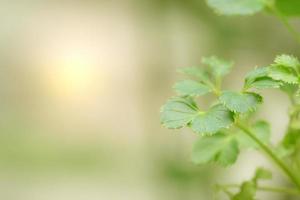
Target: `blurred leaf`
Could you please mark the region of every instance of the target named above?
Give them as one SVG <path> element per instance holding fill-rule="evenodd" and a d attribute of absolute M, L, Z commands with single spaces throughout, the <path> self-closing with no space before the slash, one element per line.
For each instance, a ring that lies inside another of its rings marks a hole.
<path fill-rule="evenodd" d="M 194 119 L 198 112 L 198 109 L 196 104 L 193 100 L 189 98 L 179 97 L 169 99 L 166 104 L 162 107 L 161 112 L 161 122 L 164 126 L 168 128 L 173 129 L 181 128 L 185 126 Z"/>
<path fill-rule="evenodd" d="M 191 123 L 191 127 L 196 133 L 207 134 L 213 134 L 217 132 L 223 128 L 227 128 L 232 124 L 234 120 L 233 117 L 233 113 L 231 112 L 226 108 L 222 105 L 218 104 L 210 108 L 209 111 L 200 113 L 195 117 Z"/>
<path fill-rule="evenodd" d="M 274 66 L 270 67 L 270 69 L 269 76 L 275 80 L 277 80 L 281 81 L 285 83 L 294 84 L 298 84 L 298 78 L 294 71 L 287 67 L 286 67 L 279 65 L 278 66 Z"/>
<path fill-rule="evenodd" d="M 219 14 L 230 15 L 247 15 L 256 13 L 264 9 L 264 2 L 261 0 L 207 0 L 208 5 L 213 9 Z"/>
<path fill-rule="evenodd" d="M 180 186 L 185 186 L 194 182 L 195 183 L 200 184 L 204 181 L 205 182 L 209 182 L 212 174 L 204 168 L 203 169 L 199 169 L 199 167 L 186 162 L 186 159 L 178 155 L 178 152 L 174 151 L 176 152 L 168 152 L 167 154 L 163 154 L 157 155 L 159 158 L 156 164 L 160 167 L 157 167 L 159 177 L 165 179 L 163 180 L 169 181 L 170 184 L 180 184 Z"/>
<path fill-rule="evenodd" d="M 260 67 L 262 68 L 257 68 L 247 74 L 245 79 L 244 88 L 247 89 L 252 88 L 261 89 L 274 88 L 278 88 L 283 84 L 279 81 L 273 80 L 272 78 L 268 77 L 269 68 L 265 67 Z"/>
<path fill-rule="evenodd" d="M 248 181 L 243 183 L 239 192 L 240 193 L 238 193 L 231 199 L 234 200 L 255 200 L 256 188 L 256 184 L 252 181 Z"/>
<path fill-rule="evenodd" d="M 200 96 L 208 93 L 212 90 L 209 87 L 201 83 L 191 80 L 184 80 L 179 82 L 174 85 L 174 88 L 179 95 L 188 96 Z"/>
<path fill-rule="evenodd" d="M 296 57 L 288 55 L 283 54 L 283 55 L 278 56 L 276 57 L 274 63 L 275 61 L 275 65 L 283 66 L 285 67 L 295 69 L 293 70 L 298 71 L 300 66 L 299 60 Z"/>
<path fill-rule="evenodd" d="M 190 76 L 196 77 L 198 81 L 199 81 L 205 84 L 213 84 L 211 83 L 210 82 L 210 77 L 209 73 L 205 70 L 198 67 L 186 67 L 188 68 L 184 68 L 177 70 L 180 72 Z"/>
<path fill-rule="evenodd" d="M 262 168 L 258 168 L 256 171 L 254 179 L 256 181 L 260 179 L 264 179 L 267 180 L 272 178 L 272 174 L 269 170 Z"/>
<path fill-rule="evenodd" d="M 219 133 L 214 135 L 201 137 L 195 144 L 193 149 L 192 158 L 193 162 L 197 164 L 203 164 L 211 162 L 215 162 L 223 166 L 227 166 L 232 164 L 237 160 L 238 152 L 239 154 L 238 144 L 236 140 L 232 137 L 228 135 L 226 135 L 222 133 Z"/>
<path fill-rule="evenodd" d="M 259 89 L 277 88 L 281 88 L 279 87 L 283 84 L 279 81 L 276 81 L 271 78 L 267 77 L 263 77 L 265 78 L 260 78 L 258 79 L 254 82 L 253 82 L 251 86 L 254 88 Z"/>
<path fill-rule="evenodd" d="M 202 59 L 202 63 L 207 65 L 210 67 L 210 71 L 211 71 L 213 76 L 217 78 L 223 77 L 224 76 L 228 74 L 231 70 L 233 66 L 233 62 L 231 62 L 215 57 L 217 56 L 212 56 L 210 57 L 205 57 Z"/>
<path fill-rule="evenodd" d="M 300 144 L 300 130 L 298 129 L 291 129 L 291 127 L 285 135 L 284 140 L 283 138 L 283 143 L 284 147 L 286 147 L 288 149 L 294 149 L 296 145 Z"/>
<path fill-rule="evenodd" d="M 256 192 L 257 190 L 258 180 L 263 179 L 271 179 L 272 177 L 272 173 L 269 171 L 263 168 L 257 168 L 254 176 L 251 180 L 247 181 L 246 181 L 242 184 L 239 192 L 235 195 L 234 195 L 232 199 L 235 200 L 255 200 Z"/>
<path fill-rule="evenodd" d="M 266 121 L 258 121 L 253 125 L 251 129 L 255 134 L 258 139 L 264 143 L 267 144 L 270 142 L 270 137 L 271 133 L 270 126 Z M 252 138 L 251 138 L 246 134 L 242 132 L 238 132 L 240 133 L 236 134 L 236 137 L 239 143 L 242 147 L 249 148 L 259 148 L 259 145 L 258 145 L 254 142 Z"/>
<path fill-rule="evenodd" d="M 230 72 L 232 67 L 233 67 L 233 62 L 226 61 L 215 56 L 210 56 L 212 57 L 205 57 L 202 59 L 202 63 L 208 66 L 204 69 L 196 67 L 194 67 L 184 68 L 177 71 L 196 78 L 199 82 L 204 84 L 206 86 L 211 90 L 215 90 L 214 89 L 219 87 L 221 82 L 222 78 Z M 192 87 L 192 88 L 196 87 L 194 83 Z M 184 86 L 185 90 L 186 92 L 187 88 L 187 87 Z M 191 85 L 191 81 L 187 84 Z M 185 93 L 185 92 L 181 92 L 181 89 L 179 89 L 181 93 Z M 181 88 L 183 86 L 177 86 Z M 188 83 L 183 83 L 186 84 Z"/>
<path fill-rule="evenodd" d="M 300 1 L 298 0 L 276 0 L 276 6 L 279 11 L 286 16 L 299 16 L 300 14 Z"/>
<path fill-rule="evenodd" d="M 280 157 L 282 158 L 290 156 L 292 157 L 296 155 L 298 150 L 300 147 L 300 129 L 297 129 L 289 128 L 283 139 L 280 144 L 276 147 L 276 154 Z"/>
<path fill-rule="evenodd" d="M 281 86 L 281 90 L 285 92 L 289 95 L 291 96 L 297 92 L 299 87 L 298 85 L 294 84 L 285 84 Z"/>
<path fill-rule="evenodd" d="M 289 148 L 285 147 L 282 143 L 280 144 L 279 145 L 274 148 L 276 149 L 274 149 L 276 154 L 279 158 L 283 158 L 292 154 L 293 152 L 293 150 L 291 149 L 287 149 Z"/>
<path fill-rule="evenodd" d="M 262 97 L 256 93 L 244 92 L 243 93 L 230 91 L 227 91 L 223 92 L 219 99 L 228 109 L 234 112 L 241 113 L 252 111 L 255 109 L 256 109 L 257 105 L 262 102 Z"/>

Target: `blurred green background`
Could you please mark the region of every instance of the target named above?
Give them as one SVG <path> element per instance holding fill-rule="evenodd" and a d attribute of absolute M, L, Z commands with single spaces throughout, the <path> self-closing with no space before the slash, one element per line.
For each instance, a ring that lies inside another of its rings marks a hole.
<path fill-rule="evenodd" d="M 257 66 L 263 66 L 271 63 L 275 55 L 283 53 L 299 55 L 300 51 L 292 37 L 276 19 L 266 14 L 260 14 L 248 17 L 221 17 L 216 15 L 206 5 L 204 0 L 119 0 L 102 1 L 84 0 L 80 1 L 56 0 L 13 0 L 0 2 L 0 130 L 0 198 L 8 200 L 136 200 L 176 200 L 213 199 L 213 183 L 237 183 L 252 176 L 255 168 L 262 165 L 271 167 L 271 164 L 255 152 L 243 152 L 234 167 L 224 169 L 214 166 L 195 166 L 190 161 L 190 153 L 196 135 L 188 130 L 169 131 L 161 127 L 159 120 L 159 109 L 168 97 L 174 94 L 171 88 L 174 82 L 182 77 L 176 73 L 176 69 L 200 64 L 202 56 L 216 55 L 235 61 L 235 70 L 225 81 L 227 88 L 239 88 L 247 71 Z M 266 98 L 257 117 L 263 117 L 272 123 L 273 143 L 279 140 L 287 122 L 288 99 L 277 91 L 264 92 Z M 262 199 L 291 199 L 291 197 L 258 193 Z M 285 184 L 285 179 L 275 173 L 274 183 Z M 292 20 L 295 26 L 300 24 Z"/>

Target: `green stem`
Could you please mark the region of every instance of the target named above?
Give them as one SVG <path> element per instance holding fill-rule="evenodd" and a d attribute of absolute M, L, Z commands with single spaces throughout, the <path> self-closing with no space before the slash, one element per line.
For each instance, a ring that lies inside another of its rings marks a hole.
<path fill-rule="evenodd" d="M 286 188 L 275 187 L 263 186 L 259 186 L 258 185 L 257 190 L 268 192 L 283 193 L 291 195 L 300 196 L 300 191 L 294 189 Z M 219 185 L 220 188 L 238 188 L 241 186 L 237 184 L 229 184 L 227 185 Z"/>
<path fill-rule="evenodd" d="M 234 196 L 230 191 L 225 188 L 222 190 L 227 194 L 229 198 L 232 198 Z"/>
<path fill-rule="evenodd" d="M 278 167 L 282 169 L 282 170 L 290 179 L 297 187 L 300 191 L 300 183 L 299 179 L 295 176 L 288 166 L 279 158 L 277 156 L 270 148 L 257 138 L 255 134 L 246 126 L 242 124 L 237 122 L 236 125 L 239 128 L 246 134 L 254 141 L 258 144 L 265 153 L 278 165 Z"/>
<path fill-rule="evenodd" d="M 223 191 L 230 199 L 235 195 L 230 191 L 229 190 L 230 186 L 226 185 L 218 185 L 220 184 L 216 185 L 219 191 Z"/>
<path fill-rule="evenodd" d="M 286 28 L 299 44 L 300 44 L 300 35 L 293 27 L 289 22 L 287 18 L 283 15 L 282 14 L 275 6 L 269 6 L 269 8 L 282 23 Z"/>
<path fill-rule="evenodd" d="M 297 190 L 286 188 L 278 188 L 272 187 L 260 186 L 259 185 L 258 190 L 269 192 L 273 192 L 282 193 L 293 195 L 300 196 L 300 192 Z"/>

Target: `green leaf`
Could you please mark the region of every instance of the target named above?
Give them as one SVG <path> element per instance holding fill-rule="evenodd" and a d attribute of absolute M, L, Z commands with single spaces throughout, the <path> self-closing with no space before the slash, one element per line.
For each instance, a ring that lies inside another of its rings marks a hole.
<path fill-rule="evenodd" d="M 281 66 L 274 66 L 270 67 L 269 75 L 272 79 L 284 82 L 285 83 L 294 84 L 298 84 L 298 79 L 299 79 L 297 75 L 296 75 L 294 71 L 286 67 L 279 65 Z"/>
<path fill-rule="evenodd" d="M 299 143 L 300 145 L 300 129 L 293 129 L 291 127 L 285 135 L 282 142 L 283 146 L 287 148 L 288 149 L 292 149 L 294 150 Z"/>
<path fill-rule="evenodd" d="M 299 70 L 300 65 L 299 61 L 296 57 L 288 55 L 280 55 L 275 58 L 275 65 L 283 66 L 286 67 L 294 69 L 295 71 Z"/>
<path fill-rule="evenodd" d="M 256 188 L 256 184 L 252 181 L 247 181 L 243 183 L 239 192 L 235 195 L 234 196 L 232 199 L 233 200 L 255 200 Z"/>
<path fill-rule="evenodd" d="M 212 107 L 206 112 L 198 113 L 198 114 L 193 120 L 190 125 L 193 131 L 197 133 L 206 134 L 214 134 L 220 130 L 224 128 L 227 128 L 234 122 L 233 113 L 231 112 L 221 104 L 219 104 Z"/>
<path fill-rule="evenodd" d="M 295 93 L 295 96 L 299 98 L 300 96 L 300 88 L 298 87 Z"/>
<path fill-rule="evenodd" d="M 290 156 L 294 157 L 297 153 L 296 152 L 300 150 L 300 129 L 298 128 L 295 129 L 291 127 L 289 127 L 289 128 L 283 139 L 280 144 L 275 148 L 277 156 L 281 157 L 282 158 L 289 156 Z"/>
<path fill-rule="evenodd" d="M 272 78 L 268 77 L 269 68 L 267 67 L 259 67 L 261 68 L 257 68 L 247 74 L 245 79 L 244 88 L 247 89 L 252 88 L 261 89 L 274 88 L 278 88 L 283 84 L 279 81 L 273 80 Z"/>
<path fill-rule="evenodd" d="M 285 84 L 281 86 L 281 90 L 288 94 L 288 95 L 292 96 L 297 93 L 297 92 L 299 88 L 299 86 L 295 84 Z"/>
<path fill-rule="evenodd" d="M 209 87 L 201 83 L 191 80 L 184 80 L 179 82 L 174 85 L 174 88 L 179 95 L 188 96 L 200 96 L 208 93 L 212 90 Z"/>
<path fill-rule="evenodd" d="M 219 78 L 224 76 L 228 74 L 231 70 L 233 66 L 233 62 L 230 62 L 216 57 L 216 56 L 213 56 L 209 57 L 205 57 L 202 59 L 202 63 L 208 65 L 212 74 L 214 77 Z"/>
<path fill-rule="evenodd" d="M 192 158 L 193 162 L 197 164 L 203 164 L 212 162 L 216 162 L 221 165 L 223 166 L 227 166 L 233 164 L 237 160 L 238 152 L 239 154 L 238 144 L 236 140 L 230 136 L 222 133 L 220 133 L 210 136 L 204 136 L 199 139 L 195 144 L 193 149 Z"/>
<path fill-rule="evenodd" d="M 252 87 L 257 89 L 261 89 L 276 88 L 280 88 L 282 84 L 280 81 L 276 81 L 271 78 L 267 77 L 258 79 L 253 83 L 252 82 Z"/>
<path fill-rule="evenodd" d="M 263 10 L 264 6 L 265 6 L 262 0 L 207 0 L 208 5 L 213 9 L 219 14 L 228 15 L 247 15 L 256 13 L 262 10 Z"/>
<path fill-rule="evenodd" d="M 246 85 L 250 85 L 258 78 L 266 77 L 268 74 L 269 68 L 267 67 L 258 67 L 260 68 L 255 68 L 255 69 L 251 71 L 246 75 L 245 82 Z"/>
<path fill-rule="evenodd" d="M 266 121 L 257 121 L 251 128 L 252 130 L 255 134 L 257 138 L 261 141 L 266 144 L 269 144 L 270 142 L 271 131 L 270 126 Z M 236 137 L 240 145 L 245 148 L 259 148 L 259 145 L 256 144 L 253 140 L 253 139 L 248 136 L 248 135 L 241 131 L 236 134 Z"/>
<path fill-rule="evenodd" d="M 279 55 L 281 56 L 277 56 L 274 62 L 269 69 L 268 75 L 273 79 L 276 80 L 281 81 L 288 84 L 298 84 L 299 82 L 299 78 L 297 74 L 297 73 L 299 70 L 300 64 L 297 58 L 289 55 Z"/>
<path fill-rule="evenodd" d="M 255 200 L 256 192 L 257 190 L 258 180 L 265 179 L 265 180 L 273 178 L 272 177 L 272 173 L 269 171 L 263 168 L 257 168 L 255 174 L 253 178 L 249 181 L 244 182 L 241 187 L 239 192 L 235 195 L 234 195 L 232 199 L 235 200 Z"/>
<path fill-rule="evenodd" d="M 280 144 L 274 148 L 274 151 L 279 158 L 284 158 L 288 156 L 289 156 L 294 153 L 294 149 L 293 148 L 289 148 L 285 147 L 282 143 Z"/>
<path fill-rule="evenodd" d="M 180 69 L 177 71 L 185 74 L 186 74 L 186 75 L 194 77 L 199 81 L 207 85 L 212 85 L 212 84 L 210 80 L 211 77 L 210 76 L 207 70 L 197 67 L 188 67 Z"/>
<path fill-rule="evenodd" d="M 286 16 L 299 16 L 300 14 L 300 1 L 298 0 L 276 0 L 276 6 L 277 8 L 280 12 L 281 13 Z"/>
<path fill-rule="evenodd" d="M 194 132 L 204 134 L 213 134 L 217 132 L 223 128 L 228 128 L 234 121 L 233 117 L 233 113 L 223 106 L 219 104 L 212 107 L 206 112 L 200 111 L 195 103 L 192 98 L 184 97 L 174 97 L 167 101 L 167 103 L 162 107 L 161 112 L 161 123 L 167 128 L 172 129 L 176 129 L 181 128 L 188 125 L 191 127 Z"/>
<path fill-rule="evenodd" d="M 269 69 L 268 67 L 256 67 L 255 69 L 249 72 L 246 76 L 245 81 L 245 85 L 250 85 L 254 82 L 255 82 L 256 79 L 266 77 L 268 75 Z"/>
<path fill-rule="evenodd" d="M 255 177 L 254 178 L 255 182 L 260 179 L 266 179 L 264 180 L 272 179 L 272 174 L 269 170 L 262 168 L 258 168 L 255 173 Z"/>
<path fill-rule="evenodd" d="M 194 119 L 198 112 L 198 109 L 196 104 L 192 99 L 188 98 L 175 97 L 168 100 L 166 104 L 162 107 L 161 112 L 161 123 L 167 128 L 174 129 L 181 128 L 185 126 Z"/>
<path fill-rule="evenodd" d="M 237 113 L 244 113 L 255 110 L 258 104 L 262 103 L 262 97 L 259 95 L 255 93 L 247 92 L 242 92 L 244 93 L 229 91 L 224 91 L 219 98 L 222 103 L 230 110 Z"/>

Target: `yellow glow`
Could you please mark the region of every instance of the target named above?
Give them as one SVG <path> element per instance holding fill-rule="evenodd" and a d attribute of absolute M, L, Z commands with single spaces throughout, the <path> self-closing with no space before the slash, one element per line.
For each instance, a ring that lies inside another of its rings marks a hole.
<path fill-rule="evenodd" d="M 91 84 L 93 76 L 93 69 L 92 71 L 93 66 L 89 59 L 86 58 L 81 56 L 76 56 L 78 57 L 70 57 L 63 61 L 59 74 L 61 80 L 60 80 L 63 85 L 63 86 L 68 88 L 72 91 L 79 91 L 88 89 L 88 87 L 92 85 Z"/>
<path fill-rule="evenodd" d="M 50 84 L 53 91 L 58 95 L 64 97 L 70 97 L 79 96 L 83 97 L 89 95 L 96 86 L 96 75 L 99 75 L 99 71 L 95 69 L 97 69 L 97 65 L 95 61 L 91 55 L 86 52 L 76 51 L 72 50 L 72 51 L 62 53 L 56 58 L 51 60 L 49 68 L 51 72 L 49 78 L 50 76 Z"/>

